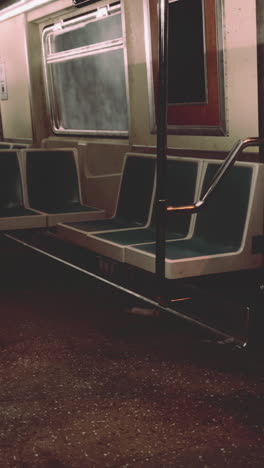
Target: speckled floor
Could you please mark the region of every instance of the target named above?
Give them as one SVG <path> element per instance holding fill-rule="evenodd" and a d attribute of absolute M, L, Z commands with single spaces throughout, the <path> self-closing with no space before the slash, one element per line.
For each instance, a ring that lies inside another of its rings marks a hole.
<path fill-rule="evenodd" d="M 264 467 L 264 373 L 262 356 L 242 353 L 210 340 L 204 333 L 172 318 L 156 318 L 133 316 L 126 312 L 130 299 L 49 261 L 8 245 L 2 254 L 0 292 L 0 468 L 24 468 L 185 467 L 233 467 Z"/>

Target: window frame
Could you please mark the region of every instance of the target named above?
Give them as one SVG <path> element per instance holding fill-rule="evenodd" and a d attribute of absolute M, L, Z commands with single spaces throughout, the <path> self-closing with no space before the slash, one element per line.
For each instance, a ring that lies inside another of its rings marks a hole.
<path fill-rule="evenodd" d="M 225 109 L 224 72 L 223 41 L 223 9 L 222 0 L 203 0 L 204 7 L 205 35 L 206 40 L 205 49 L 212 51 L 210 55 L 210 60 L 208 63 L 208 55 L 206 56 L 205 67 L 207 71 L 208 103 L 202 104 L 174 104 L 168 105 L 168 123 L 167 128 L 168 134 L 189 135 L 227 136 Z M 145 0 L 145 22 L 146 44 L 147 66 L 150 122 L 151 122 L 151 133 L 157 133 L 156 114 L 157 85 L 158 71 L 158 33 L 157 0 Z M 213 110 L 209 109 L 212 102 L 212 92 L 215 88 L 217 91 L 213 97 Z M 212 25 L 210 14 L 213 15 L 214 20 Z M 213 117 L 209 115 L 205 115 L 214 111 Z M 180 125 L 180 121 L 185 122 Z M 214 80 L 215 73 L 217 75 Z"/>
<path fill-rule="evenodd" d="M 129 136 L 130 122 L 129 94 L 128 77 L 128 67 L 125 26 L 122 2 L 114 2 L 112 5 L 110 1 L 109 4 L 96 6 L 89 12 L 69 19 L 61 20 L 43 29 L 42 34 L 42 57 L 45 91 L 48 113 L 53 133 L 57 135 L 70 135 L 97 136 L 122 137 L 126 138 Z M 67 60 L 103 53 L 119 49 L 123 50 L 124 66 L 125 84 L 127 111 L 127 122 L 128 120 L 127 130 L 83 129 L 75 129 L 63 128 L 61 125 L 61 119 L 59 113 L 59 109 L 56 97 L 56 83 L 53 77 L 52 67 L 47 66 L 53 63 L 57 63 L 65 58 Z M 119 14 L 120 12 L 123 37 L 93 44 L 90 45 L 55 53 L 52 52 L 51 37 L 58 30 L 63 30 L 68 31 L 78 29 L 78 23 L 82 26 L 91 22 L 102 19 L 98 15 L 98 11 L 106 7 L 109 14 Z"/>

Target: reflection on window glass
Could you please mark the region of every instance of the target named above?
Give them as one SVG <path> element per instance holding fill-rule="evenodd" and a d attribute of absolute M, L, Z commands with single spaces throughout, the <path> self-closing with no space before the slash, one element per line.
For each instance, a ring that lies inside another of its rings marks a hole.
<path fill-rule="evenodd" d="M 90 45 L 118 38 L 122 38 L 121 14 L 117 14 L 90 22 L 84 26 L 55 36 L 53 46 L 54 47 L 53 52 L 58 52 L 65 51 L 71 49 Z"/>
<path fill-rule="evenodd" d="M 126 131 L 128 126 L 127 117 L 127 106 L 125 84 L 125 76 L 123 68 L 123 51 L 120 49 L 106 53 L 96 54 L 73 60 L 53 64 L 53 75 L 59 86 L 57 90 L 57 102 L 61 119 L 60 125 L 66 129 L 77 129 L 84 130 L 88 129 L 115 130 Z M 114 74 L 112 69 L 119 70 L 119 73 Z"/>

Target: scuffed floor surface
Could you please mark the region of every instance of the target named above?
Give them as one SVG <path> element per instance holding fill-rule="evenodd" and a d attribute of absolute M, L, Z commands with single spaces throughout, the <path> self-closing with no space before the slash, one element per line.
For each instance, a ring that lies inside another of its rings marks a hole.
<path fill-rule="evenodd" d="M 5 257 L 7 269 L 1 267 L 0 301 L 0 468 L 26 468 L 185 467 L 195 468 L 228 467 L 264 467 L 264 377 L 262 356 L 245 354 L 208 341 L 202 332 L 172 318 L 154 318 L 134 316 L 125 313 L 130 300 L 45 259 L 20 251 L 9 264 Z"/>

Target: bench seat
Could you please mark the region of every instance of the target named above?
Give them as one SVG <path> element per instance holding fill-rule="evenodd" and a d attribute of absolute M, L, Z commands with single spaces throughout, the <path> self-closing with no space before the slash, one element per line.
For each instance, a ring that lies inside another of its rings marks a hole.
<path fill-rule="evenodd" d="M 21 151 L 24 175 L 26 182 L 27 189 L 26 198 L 26 206 L 37 210 L 47 215 L 48 226 L 53 226 L 60 222 L 97 219 L 104 216 L 104 210 L 93 207 L 87 206 L 82 203 L 77 155 L 76 150 L 72 149 L 25 149 Z"/>
<path fill-rule="evenodd" d="M 1 150 L 0 153 L 0 229 L 1 231 L 30 228 L 46 227 L 47 223 L 47 217 L 38 211 L 26 208 L 24 204 L 24 190 L 21 172 L 21 167 L 18 152 L 13 150 Z"/>
<path fill-rule="evenodd" d="M 258 268 L 262 263 L 262 254 L 252 253 L 252 240 L 254 236 L 263 235 L 263 198 L 261 194 L 264 181 L 264 166 L 260 164 L 240 162 L 236 164 L 221 182 L 204 207 L 198 214 L 193 234 L 189 239 L 166 242 L 165 276 L 169 279 L 203 275 L 243 269 Z M 125 248 L 125 262 L 149 271 L 155 272 L 155 251 L 156 247 L 154 242 L 142 245 L 136 245 Z M 202 193 L 208 188 L 209 184 L 219 167 L 220 162 L 207 161 L 206 165 Z"/>
<path fill-rule="evenodd" d="M 103 255 L 119 261 L 124 262 L 125 256 L 125 246 L 150 242 L 155 242 L 156 236 L 155 222 L 156 223 L 155 205 L 152 211 L 151 223 L 145 227 L 137 229 L 132 228 L 124 231 L 118 230 L 110 232 L 98 232 L 87 235 L 86 242 L 86 247 L 91 250 Z M 199 196 L 201 175 L 202 171 L 202 161 L 187 159 L 169 158 L 168 161 L 166 181 L 167 194 L 172 203 L 181 204 L 185 204 L 192 203 L 197 196 Z M 185 214 L 179 218 L 175 224 L 175 218 L 169 216 L 167 226 L 167 231 L 166 235 L 167 239 L 178 239 L 187 237 L 191 232 L 195 216 Z"/>
<path fill-rule="evenodd" d="M 91 221 L 72 223 L 62 223 L 57 225 L 57 233 L 59 237 L 82 246 L 87 247 L 87 233 L 94 232 L 104 232 L 109 231 L 134 229 L 146 226 L 149 222 L 151 207 L 153 203 L 155 186 L 155 168 L 156 164 L 155 157 L 133 153 L 127 153 L 124 160 L 116 209 L 115 214 L 112 218 L 106 218 L 95 221 Z"/>

